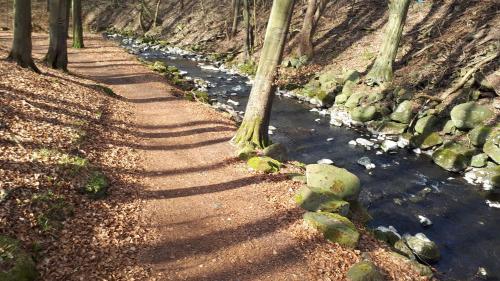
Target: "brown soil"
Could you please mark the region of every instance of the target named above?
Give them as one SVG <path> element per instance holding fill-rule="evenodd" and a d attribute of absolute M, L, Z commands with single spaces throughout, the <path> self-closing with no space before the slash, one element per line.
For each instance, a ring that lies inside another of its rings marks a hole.
<path fill-rule="evenodd" d="M 110 87 L 130 105 L 134 117 L 131 124 L 121 124 L 122 130 L 135 137 L 133 144 L 130 139 L 116 140 L 107 146 L 128 147 L 135 150 L 143 160 L 144 170 L 124 170 L 120 172 L 143 178 L 137 193 L 142 202 L 141 209 L 135 212 L 140 216 L 139 228 L 145 232 L 143 243 L 136 245 L 138 252 L 130 252 L 137 260 L 137 266 L 151 270 L 149 277 L 136 277 L 151 280 L 345 280 L 345 275 L 350 266 L 361 259 L 362 251 L 369 254 L 390 280 L 426 280 L 417 276 L 405 262 L 389 258 L 386 249 L 378 243 L 361 227 L 362 235 L 359 250 L 347 249 L 327 242 L 303 226 L 301 218 L 303 211 L 296 208 L 292 200 L 293 193 L 300 185 L 289 180 L 284 172 L 294 170 L 290 167 L 280 174 L 272 176 L 250 173 L 244 164 L 235 159 L 233 149 L 228 142 L 233 135 L 236 127 L 227 117 L 202 104 L 190 102 L 179 97 L 179 93 L 165 83 L 163 77 L 151 72 L 134 58 L 109 41 L 105 41 L 96 36 L 86 38 L 86 48 L 82 50 L 70 50 L 69 72 L 76 76 L 97 81 Z M 46 49 L 46 37 L 38 34 L 34 39 L 35 57 L 40 58 Z M 106 276 L 112 280 L 121 278 Z"/>

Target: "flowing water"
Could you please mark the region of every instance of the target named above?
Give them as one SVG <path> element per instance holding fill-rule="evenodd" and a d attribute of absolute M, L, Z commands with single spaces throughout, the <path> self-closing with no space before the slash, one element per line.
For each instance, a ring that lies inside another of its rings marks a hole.
<path fill-rule="evenodd" d="M 370 227 L 393 225 L 400 234 L 408 233 L 412 235 L 421 232 L 438 244 L 441 252 L 441 260 L 434 265 L 439 271 L 439 278 L 445 280 L 500 280 L 500 209 L 491 208 L 485 202 L 488 195 L 481 193 L 479 187 L 468 184 L 459 174 L 446 172 L 434 164 L 428 156 L 415 154 L 403 148 L 395 153 L 376 154 L 376 149 L 368 150 L 364 147 L 351 145 L 347 142 L 361 137 L 367 139 L 374 138 L 369 132 L 347 128 L 333 127 L 329 125 L 329 116 L 322 116 L 315 112 L 311 112 L 312 106 L 281 96 L 276 96 L 273 105 L 271 123 L 276 129 L 271 137 L 273 141 L 285 144 L 289 150 L 289 158 L 306 163 L 315 163 L 320 159 L 327 158 L 332 160 L 336 166 L 344 167 L 360 177 L 362 184 L 360 200 L 374 218 L 369 224 Z M 157 50 L 140 51 L 139 56 L 150 61 L 161 61 L 187 72 L 188 76 L 209 81 L 213 87 L 207 89 L 212 98 L 231 106 L 237 111 L 244 111 L 251 87 L 245 77 L 235 74 L 229 74 L 213 67 L 200 67 L 195 55 L 168 53 Z M 369 171 L 356 162 L 362 157 L 369 157 L 377 167 Z M 432 222 L 431 226 L 424 227 L 419 223 L 418 215 L 428 217 Z M 479 268 L 486 270 L 487 278 L 478 274 Z M 239 102 L 238 106 L 228 103 L 228 99 Z M 127 42 L 127 48 L 132 49 L 131 42 Z"/>

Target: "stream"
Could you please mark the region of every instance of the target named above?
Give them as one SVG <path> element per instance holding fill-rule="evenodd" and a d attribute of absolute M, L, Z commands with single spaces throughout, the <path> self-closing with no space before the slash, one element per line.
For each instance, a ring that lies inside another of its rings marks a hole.
<path fill-rule="evenodd" d="M 350 141 L 363 138 L 377 143 L 376 137 L 365 130 L 331 126 L 329 115 L 320 115 L 311 105 L 280 95 L 275 95 L 271 118 L 271 125 L 276 128 L 270 137 L 273 141 L 285 144 L 289 151 L 289 158 L 309 164 L 325 158 L 331 159 L 336 166 L 344 167 L 358 176 L 363 184 L 360 200 L 374 218 L 368 226 L 374 228 L 380 226 L 394 226 L 400 234 L 408 233 L 413 235 L 419 232 L 423 233 L 438 245 L 441 252 L 441 260 L 433 265 L 439 271 L 438 278 L 445 280 L 500 280 L 500 209 L 488 206 L 486 199 L 493 200 L 478 187 L 467 183 L 460 174 L 448 172 L 435 165 L 427 155 L 414 153 L 407 149 L 400 149 L 395 153 L 380 153 L 380 149 L 349 144 Z M 200 62 L 201 56 L 174 51 L 154 50 L 150 48 L 142 49 L 131 40 L 115 36 L 107 36 L 121 40 L 123 47 L 148 61 L 162 61 L 169 65 L 175 66 L 189 77 L 203 79 L 213 86 L 207 89 L 211 99 L 232 107 L 241 114 L 245 109 L 251 87 L 249 79 L 229 71 L 223 71 L 207 62 Z M 356 162 L 362 157 L 368 157 L 376 167 L 369 170 Z M 424 216 L 432 221 L 432 225 L 426 227 L 420 223 L 418 216 Z"/>

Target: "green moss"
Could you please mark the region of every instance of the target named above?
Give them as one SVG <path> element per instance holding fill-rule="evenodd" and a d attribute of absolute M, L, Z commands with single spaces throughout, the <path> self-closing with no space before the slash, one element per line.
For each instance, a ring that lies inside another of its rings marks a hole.
<path fill-rule="evenodd" d="M 278 161 L 269 157 L 252 157 L 247 161 L 247 165 L 254 170 L 266 173 L 271 173 L 278 172 L 280 169 L 282 164 Z"/>
<path fill-rule="evenodd" d="M 193 101 L 196 101 L 204 103 L 210 103 L 210 101 L 209 96 L 207 92 L 193 90 L 190 92 L 186 93 L 186 99 Z"/>
<path fill-rule="evenodd" d="M 94 171 L 89 177 L 86 184 L 84 188 L 85 193 L 86 193 L 95 198 L 100 198 L 104 197 L 107 193 L 107 188 L 108 190 L 109 184 L 108 180 L 106 177 L 103 173 L 98 171 Z"/>
<path fill-rule="evenodd" d="M 114 92 L 111 88 L 108 87 L 103 85 L 96 84 L 92 86 L 102 92 L 107 96 L 117 99 L 121 99 L 121 96 L 120 96 Z"/>
<path fill-rule="evenodd" d="M 243 63 L 238 65 L 238 70 L 242 73 L 250 76 L 254 76 L 255 75 L 257 71 L 257 67 L 258 67 L 255 61 L 249 60 L 248 60 Z"/>
<path fill-rule="evenodd" d="M 18 241 L 8 237 L 0 235 L 0 280 L 5 281 L 30 281 L 38 279 L 38 273 L 34 262 L 30 255 L 21 249 Z"/>

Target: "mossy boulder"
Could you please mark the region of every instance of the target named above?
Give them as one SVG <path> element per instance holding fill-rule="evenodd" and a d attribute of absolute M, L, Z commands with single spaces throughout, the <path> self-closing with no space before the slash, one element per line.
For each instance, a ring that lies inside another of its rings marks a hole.
<path fill-rule="evenodd" d="M 471 129 L 477 126 L 482 124 L 493 116 L 493 111 L 487 106 L 479 104 L 475 102 L 466 102 L 468 103 L 463 103 L 456 106 L 452 109 L 450 115 L 452 120 L 457 128 L 462 129 Z"/>
<path fill-rule="evenodd" d="M 452 120 L 448 120 L 445 124 L 442 131 L 445 134 L 451 135 L 456 133 L 457 129 L 454 124 Z"/>
<path fill-rule="evenodd" d="M 336 195 L 340 199 L 349 201 L 352 200 L 356 200 L 360 191 L 360 181 L 358 177 L 345 169 L 336 167 L 332 165 L 320 164 L 311 164 L 306 166 L 306 172 L 307 184 L 309 187 Z"/>
<path fill-rule="evenodd" d="M 352 82 L 356 84 L 359 83 L 361 77 L 360 73 L 356 70 L 347 70 L 343 75 L 343 80 L 346 84 L 349 80 L 349 82 Z"/>
<path fill-rule="evenodd" d="M 362 261 L 355 264 L 351 267 L 347 273 L 347 280 L 352 281 L 381 281 L 385 280 L 381 273 L 378 270 L 374 263 L 370 261 Z"/>
<path fill-rule="evenodd" d="M 21 249 L 18 241 L 8 237 L 0 235 L 0 280 L 5 281 L 29 281 L 36 280 L 39 274 L 38 273 L 34 262 L 30 255 Z"/>
<path fill-rule="evenodd" d="M 334 103 L 337 105 L 343 104 L 348 100 L 349 96 L 343 93 L 340 94 L 335 97 L 335 99 Z"/>
<path fill-rule="evenodd" d="M 389 228 L 383 227 L 379 227 L 375 229 L 374 228 L 373 233 L 374 235 L 377 239 L 385 242 L 392 246 L 399 240 L 402 238 L 393 230 Z"/>
<path fill-rule="evenodd" d="M 377 110 L 375 106 L 360 106 L 353 108 L 350 112 L 351 118 L 356 121 L 365 122 L 375 119 L 376 114 Z"/>
<path fill-rule="evenodd" d="M 279 143 L 274 143 L 276 144 L 272 144 L 264 149 L 263 152 L 264 155 L 270 157 L 279 161 L 279 162 L 283 162 L 287 161 L 288 156 L 288 152 L 286 147 L 283 145 Z"/>
<path fill-rule="evenodd" d="M 433 274 L 432 269 L 428 266 L 421 264 L 414 260 L 409 259 L 406 257 L 398 253 L 394 252 L 389 252 L 389 254 L 392 258 L 401 263 L 404 263 L 409 264 L 414 271 L 420 274 L 420 276 L 431 277 Z"/>
<path fill-rule="evenodd" d="M 252 169 L 256 171 L 264 172 L 265 173 L 269 173 L 278 172 L 281 166 L 280 162 L 276 160 L 266 156 L 262 157 L 257 156 L 251 158 L 247 161 L 247 165 Z"/>
<path fill-rule="evenodd" d="M 253 145 L 249 143 L 247 143 L 239 148 L 236 153 L 238 158 L 242 160 L 247 160 L 257 155 L 257 153 Z"/>
<path fill-rule="evenodd" d="M 388 135 L 398 135 L 404 133 L 408 126 L 409 125 L 401 123 L 390 121 L 373 121 L 370 126 L 371 129 L 379 133 L 379 134 Z"/>
<path fill-rule="evenodd" d="M 411 142 L 413 146 L 422 148 L 423 149 L 428 149 L 441 144 L 443 143 L 443 138 L 436 132 L 432 132 L 434 133 L 419 135 L 412 137 Z"/>
<path fill-rule="evenodd" d="M 417 120 L 417 121 L 414 128 L 415 132 L 419 133 L 420 134 L 425 134 L 434 130 L 438 121 L 438 118 L 434 115 L 428 115 L 426 116 L 421 118 Z"/>
<path fill-rule="evenodd" d="M 335 212 L 345 216 L 349 213 L 349 203 L 338 198 L 335 194 L 316 188 L 311 188 L 306 186 L 301 188 L 295 196 L 295 200 L 298 205 L 306 210 L 310 211 L 314 211 Z"/>
<path fill-rule="evenodd" d="M 491 134 L 487 141 L 485 143 L 483 147 L 483 150 L 492 160 L 498 164 L 500 164 L 500 132 L 496 131 L 498 132 Z"/>
<path fill-rule="evenodd" d="M 345 106 L 350 109 L 358 106 L 360 102 L 360 101 L 365 95 L 364 93 L 360 92 L 356 92 L 349 96 L 349 97 L 345 103 Z"/>
<path fill-rule="evenodd" d="M 307 224 L 312 227 L 323 233 L 325 239 L 331 242 L 337 243 L 344 246 L 353 248 L 357 246 L 360 235 L 355 226 L 349 219 L 338 214 L 333 213 L 319 212 L 308 212 L 304 214 L 304 219 Z"/>
<path fill-rule="evenodd" d="M 390 116 L 392 120 L 398 122 L 406 124 L 410 123 L 411 120 L 413 115 L 412 108 L 413 106 L 411 101 L 406 100 L 399 104 L 394 112 Z"/>
<path fill-rule="evenodd" d="M 487 154 L 483 153 L 475 155 L 471 158 L 471 160 L 470 165 L 473 167 L 478 167 L 476 168 L 484 167 L 486 166 L 488 158 L 489 158 Z"/>
<path fill-rule="evenodd" d="M 164 73 L 168 71 L 168 65 L 166 63 L 159 61 L 155 61 L 150 67 L 151 69 L 157 72 Z"/>
<path fill-rule="evenodd" d="M 473 154 L 474 150 L 468 148 L 463 144 L 452 142 L 448 142 L 450 143 L 445 144 L 439 148 L 433 153 L 432 157 L 434 162 L 441 167 L 449 171 L 456 172 L 464 170 L 468 165 L 471 158 Z"/>
<path fill-rule="evenodd" d="M 468 133 L 468 137 L 470 141 L 474 146 L 478 147 L 482 147 L 493 130 L 493 128 L 489 126 L 477 126 Z"/>

